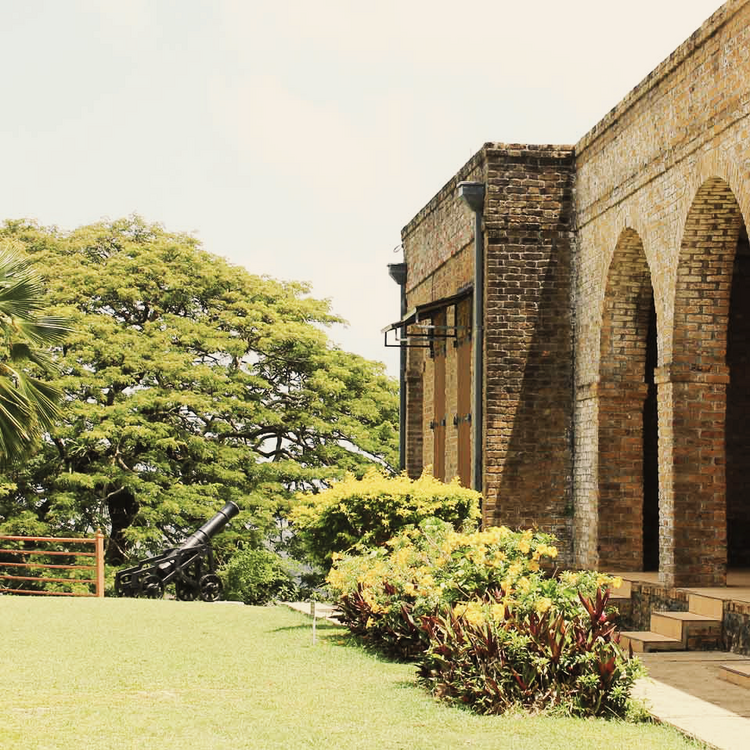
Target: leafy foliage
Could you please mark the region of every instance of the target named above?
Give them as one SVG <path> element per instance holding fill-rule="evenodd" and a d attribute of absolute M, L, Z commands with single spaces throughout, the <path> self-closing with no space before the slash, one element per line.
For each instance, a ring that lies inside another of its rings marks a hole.
<path fill-rule="evenodd" d="M 420 663 L 419 673 L 422 680 L 434 694 L 486 714 L 498 714 L 520 706 L 528 710 L 559 708 L 574 716 L 624 717 L 628 714 L 630 689 L 643 671 L 637 659 L 623 657 L 612 617 L 605 609 L 610 593 L 597 589 L 595 601 L 579 593 L 581 608 L 572 614 L 550 608 L 538 613 L 508 606 L 504 590 L 492 592 L 461 608 L 422 618 L 422 627 L 429 638 L 429 646 Z"/>
<path fill-rule="evenodd" d="M 346 552 L 356 546 L 363 548 L 376 547 L 383 544 L 405 527 L 415 525 L 430 517 L 437 517 L 458 528 L 466 524 L 474 526 L 479 516 L 479 493 L 461 486 L 457 480 L 446 484 L 425 473 L 416 481 L 403 474 L 396 477 L 387 477 L 375 469 L 370 469 L 361 480 L 350 474 L 324 491 L 300 495 L 290 514 L 296 532 L 312 558 L 327 568 L 331 564 L 334 553 Z"/>
<path fill-rule="evenodd" d="M 241 601 L 249 605 L 263 605 L 275 600 L 296 600 L 296 587 L 287 562 L 271 551 L 261 548 L 259 549 L 245 549 L 235 554 L 221 572 L 224 585 L 224 595 L 227 600 Z"/>
<path fill-rule="evenodd" d="M 0 516 L 5 522 L 27 512 L 38 519 L 45 533 L 84 531 L 100 527 L 109 532 L 107 560 L 113 564 L 178 543 L 228 500 L 236 501 L 243 513 L 215 545 L 222 560 L 240 544 L 259 544 L 295 491 L 319 485 L 348 470 L 361 472 L 374 462 L 390 467 L 396 460 L 397 387 L 380 365 L 334 348 L 322 328 L 338 322 L 326 303 L 308 297 L 308 286 L 255 276 L 203 251 L 193 237 L 172 233 L 133 217 L 84 227 L 68 234 L 22 221 L 7 223 L 0 234 L 0 247 L 27 254 L 44 272 L 55 314 L 72 319 L 73 333 L 56 351 L 59 372 L 44 382 L 66 394 L 64 420 L 53 428 L 39 453 L 3 478 L 16 489 L 0 498 Z"/>
<path fill-rule="evenodd" d="M 436 695 L 467 705 L 483 713 L 501 713 L 513 706 L 533 709 L 559 707 L 573 715 L 624 715 L 628 709 L 630 688 L 641 670 L 637 661 L 624 659 L 618 648 L 613 614 L 607 610 L 608 589 L 620 587 L 620 580 L 593 572 L 558 572 L 551 567 L 558 553 L 551 535 L 530 530 L 514 532 L 502 526 L 473 533 L 458 533 L 448 524 L 433 517 L 393 538 L 387 545 L 363 555 L 338 556 L 328 578 L 344 624 L 368 644 L 392 656 L 420 661 L 419 675 Z"/>
<path fill-rule="evenodd" d="M 590 593 L 595 591 L 597 576 L 586 573 L 567 579 L 568 585 L 561 587 L 543 573 L 542 565 L 558 556 L 553 536 L 539 532 L 513 532 L 503 526 L 471 533 L 457 532 L 449 523 L 430 517 L 415 528 L 405 530 L 382 547 L 361 555 L 337 556 L 328 577 L 329 588 L 338 600 L 345 624 L 374 645 L 396 656 L 412 658 L 424 649 L 425 641 L 419 630 L 420 618 L 461 604 L 494 589 L 505 589 L 508 605 L 520 605 L 526 612 L 552 606 L 569 611 L 576 606 L 578 586 Z"/>
<path fill-rule="evenodd" d="M 29 261 L 11 247 L 0 251 L 0 465 L 25 457 L 59 416 L 58 402 L 61 394 L 59 390 L 33 375 L 51 371 L 54 366 L 45 349 L 61 342 L 67 333 L 67 323 L 63 318 L 42 315 L 44 299 L 42 282 Z"/>

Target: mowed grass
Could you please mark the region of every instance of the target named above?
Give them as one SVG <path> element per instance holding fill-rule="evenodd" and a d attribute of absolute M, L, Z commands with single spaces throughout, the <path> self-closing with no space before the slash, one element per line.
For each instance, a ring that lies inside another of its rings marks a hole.
<path fill-rule="evenodd" d="M 0 748 L 87 750 L 182 750 L 262 748 L 393 749 L 483 748 L 525 750 L 553 748 L 629 749 L 697 747 L 672 730 L 658 725 L 541 717 L 482 717 L 437 703 L 415 684 L 414 666 L 384 661 L 349 643 L 342 628 L 319 624 L 317 644 L 312 643 L 310 619 L 283 607 L 255 608 L 235 604 L 115 599 L 53 599 L 0 596 L 0 621 L 3 635 Z"/>

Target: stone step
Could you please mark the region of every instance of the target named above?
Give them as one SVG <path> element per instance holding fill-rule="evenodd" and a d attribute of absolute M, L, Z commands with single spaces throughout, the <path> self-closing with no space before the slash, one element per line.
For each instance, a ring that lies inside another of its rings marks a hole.
<path fill-rule="evenodd" d="M 670 638 L 680 640 L 688 650 L 693 650 L 703 642 L 711 647 L 716 648 L 721 637 L 722 629 L 722 620 L 693 612 L 669 612 L 655 612 L 651 614 L 650 623 L 651 631 L 659 633 Z"/>
<path fill-rule="evenodd" d="M 617 588 L 610 588 L 610 599 L 618 598 L 623 599 L 630 599 L 632 592 L 632 588 L 631 581 L 621 578 L 621 585 Z M 618 573 L 610 574 L 611 575 L 618 578 Z"/>
<path fill-rule="evenodd" d="M 721 665 L 719 671 L 719 677 L 724 680 L 744 688 L 750 689 L 750 663 L 746 664 L 729 664 Z"/>
<path fill-rule="evenodd" d="M 689 611 L 694 613 L 699 614 L 719 620 L 723 620 L 723 603 L 722 599 L 696 594 L 689 594 L 688 605 Z"/>
<path fill-rule="evenodd" d="M 651 631 L 624 631 L 620 633 L 620 647 L 626 654 L 631 646 L 634 653 L 640 653 L 656 651 L 684 650 L 684 646 L 681 640 L 673 638 Z"/>

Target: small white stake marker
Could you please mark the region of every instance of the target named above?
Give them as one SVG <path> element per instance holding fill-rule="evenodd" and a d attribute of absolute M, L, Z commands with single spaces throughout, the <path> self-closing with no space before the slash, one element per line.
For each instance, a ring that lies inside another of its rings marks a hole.
<path fill-rule="evenodd" d="M 314 600 L 310 604 L 311 610 L 311 614 L 313 622 L 312 629 L 312 640 L 314 646 L 316 642 L 316 604 Z"/>

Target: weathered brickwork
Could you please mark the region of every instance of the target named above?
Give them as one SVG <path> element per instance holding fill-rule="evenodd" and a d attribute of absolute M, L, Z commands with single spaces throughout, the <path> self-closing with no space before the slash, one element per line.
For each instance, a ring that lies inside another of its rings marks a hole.
<path fill-rule="evenodd" d="M 409 308 L 446 299 L 471 286 L 473 278 L 474 215 L 458 196 L 459 181 L 484 183 L 484 364 L 483 482 L 485 523 L 543 527 L 559 535 L 564 559 L 585 567 L 627 570 L 658 569 L 662 587 L 724 585 L 727 565 L 750 566 L 750 247 L 747 230 L 750 205 L 750 0 L 730 0 L 573 147 L 486 144 L 403 231 Z M 408 469 L 414 475 L 443 452 L 435 438 L 435 388 L 445 392 L 444 470 L 448 478 L 458 471 L 458 433 L 450 421 L 458 411 L 459 374 L 468 366 L 455 347 L 446 347 L 443 381 L 429 349 L 409 349 L 407 371 Z M 455 324 L 455 307 L 446 307 L 447 326 Z"/>
<path fill-rule="evenodd" d="M 577 280 L 575 294 L 576 384 L 575 551 L 578 564 L 641 568 L 638 551 L 644 538 L 637 525 L 619 521 L 643 513 L 639 492 L 646 488 L 634 465 L 647 434 L 640 399 L 648 395 L 648 373 L 642 362 L 648 339 L 644 323 L 651 293 L 656 313 L 657 365 L 653 374 L 658 404 L 658 565 L 664 585 L 723 585 L 727 560 L 727 498 L 735 497 L 730 512 L 747 526 L 747 500 L 740 500 L 742 490 L 727 484 L 727 477 L 738 477 L 748 430 L 747 407 L 741 403 L 748 381 L 740 362 L 727 359 L 727 340 L 741 324 L 730 312 L 732 304 L 732 274 L 750 203 L 750 144 L 747 115 L 750 104 L 750 8 L 745 0 L 735 0 L 720 9 L 576 146 L 576 198 Z M 623 356 L 612 350 L 611 331 L 619 326 L 628 330 L 628 340 L 621 340 Z M 620 392 L 620 408 L 605 407 L 607 385 Z M 609 514 L 617 534 L 602 533 L 602 518 Z M 627 543 L 633 559 L 623 558 L 614 545 Z M 735 535 L 736 558 L 750 540 Z M 733 468 L 727 469 L 725 443 L 733 446 Z M 734 410 L 727 420 L 727 398 L 734 388 Z M 594 437 L 590 422 L 595 413 L 599 433 Z M 597 516 L 598 526 L 586 522 Z"/>
<path fill-rule="evenodd" d="M 485 442 L 484 519 L 488 523 L 525 527 L 538 526 L 554 532 L 561 541 L 562 559 L 569 558 L 572 523 L 572 396 L 571 273 L 573 158 L 572 148 L 495 146 L 485 146 L 488 167 L 485 212 Z"/>
<path fill-rule="evenodd" d="M 477 154 L 414 219 L 403 233 L 404 257 L 407 264 L 407 305 L 409 309 L 457 294 L 471 285 L 473 280 L 473 215 L 456 193 L 459 181 L 480 181 L 484 175 L 483 159 Z M 415 478 L 427 467 L 434 467 L 435 431 L 430 425 L 435 422 L 434 405 L 435 361 L 430 348 L 423 348 L 423 340 L 407 352 L 407 472 Z M 458 348 L 449 340 L 445 349 L 445 457 L 444 474 L 447 481 L 458 475 L 458 426 L 453 424 L 454 416 L 458 415 Z M 456 325 L 454 306 L 446 310 L 446 325 Z"/>
<path fill-rule="evenodd" d="M 556 531 L 567 554 L 571 551 L 572 517 L 572 428 L 571 223 L 573 159 L 572 148 L 564 148 L 487 144 L 403 232 L 404 255 L 408 270 L 407 300 L 409 308 L 451 297 L 472 284 L 474 276 L 473 213 L 457 196 L 457 184 L 462 180 L 483 182 L 486 186 L 484 213 L 485 258 L 484 415 L 484 519 L 487 524 L 504 523 L 516 526 L 540 526 Z M 411 435 L 407 439 L 421 455 L 410 454 L 409 470 L 413 475 L 428 465 L 436 466 L 435 443 L 438 431 L 435 409 L 435 376 L 437 341 L 433 349 L 409 348 L 407 371 L 414 405 L 421 398 L 421 421 L 409 423 L 411 431 L 420 430 L 421 445 Z M 445 476 L 449 479 L 458 473 L 458 403 L 459 351 L 451 344 L 445 350 Z M 456 324 L 456 307 L 450 305 L 446 311 L 448 326 Z"/>
<path fill-rule="evenodd" d="M 723 619 L 724 649 L 736 653 L 750 655 L 750 605 L 746 602 L 726 602 Z"/>

